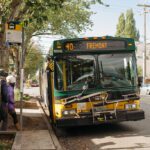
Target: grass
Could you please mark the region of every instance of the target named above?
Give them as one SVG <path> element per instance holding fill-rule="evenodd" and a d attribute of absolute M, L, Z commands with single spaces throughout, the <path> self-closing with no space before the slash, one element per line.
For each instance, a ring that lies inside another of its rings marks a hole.
<path fill-rule="evenodd" d="M 0 150 L 11 150 L 12 146 L 14 141 L 15 135 L 5 135 L 7 134 L 3 135 L 5 134 L 0 134 Z"/>
<path fill-rule="evenodd" d="M 15 88 L 14 93 L 15 101 L 20 101 L 20 93 L 19 89 Z M 23 96 L 23 100 L 28 100 L 32 97 L 27 94 L 24 94 Z M 0 150 L 1 150 L 1 149 L 0 148 Z"/>
<path fill-rule="evenodd" d="M 27 100 L 31 99 L 31 96 L 27 95 L 29 94 L 24 94 L 23 99 L 23 100 Z"/>
<path fill-rule="evenodd" d="M 20 92 L 18 88 L 15 88 L 14 91 L 14 95 L 15 101 L 19 101 L 20 99 Z"/>

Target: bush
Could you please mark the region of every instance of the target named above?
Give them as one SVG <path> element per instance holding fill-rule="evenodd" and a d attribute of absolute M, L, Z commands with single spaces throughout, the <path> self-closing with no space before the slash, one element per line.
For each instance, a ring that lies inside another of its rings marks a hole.
<path fill-rule="evenodd" d="M 20 99 L 20 92 L 18 88 L 15 88 L 14 91 L 14 97 L 15 101 L 19 101 Z"/>

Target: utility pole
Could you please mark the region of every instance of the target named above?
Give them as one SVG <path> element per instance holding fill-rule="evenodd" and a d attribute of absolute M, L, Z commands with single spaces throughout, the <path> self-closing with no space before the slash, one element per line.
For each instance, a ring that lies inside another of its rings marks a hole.
<path fill-rule="evenodd" d="M 143 84 L 145 84 L 146 74 L 146 48 L 147 50 L 146 43 L 146 14 L 150 11 L 147 11 L 147 8 L 150 7 L 150 5 L 143 4 L 139 4 L 136 6 L 143 7 L 144 14 L 143 12 L 144 16 L 144 45 L 143 58 Z"/>

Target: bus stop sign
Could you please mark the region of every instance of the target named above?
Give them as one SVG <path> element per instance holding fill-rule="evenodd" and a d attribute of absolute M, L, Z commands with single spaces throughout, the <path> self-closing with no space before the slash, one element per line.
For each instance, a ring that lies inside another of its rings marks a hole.
<path fill-rule="evenodd" d="M 6 35 L 5 33 L 6 38 L 4 39 L 6 39 L 6 43 L 15 44 L 21 44 L 22 42 L 22 27 L 20 23 L 20 22 L 15 21 L 11 21 L 7 23 L 6 23 L 5 27 L 5 31 Z"/>

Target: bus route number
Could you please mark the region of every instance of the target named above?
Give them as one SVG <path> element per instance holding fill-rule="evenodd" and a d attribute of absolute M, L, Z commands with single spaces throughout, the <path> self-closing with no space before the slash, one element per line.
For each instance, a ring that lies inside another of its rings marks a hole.
<path fill-rule="evenodd" d="M 73 51 L 74 49 L 74 47 L 73 43 L 67 43 L 65 46 L 68 51 Z"/>

